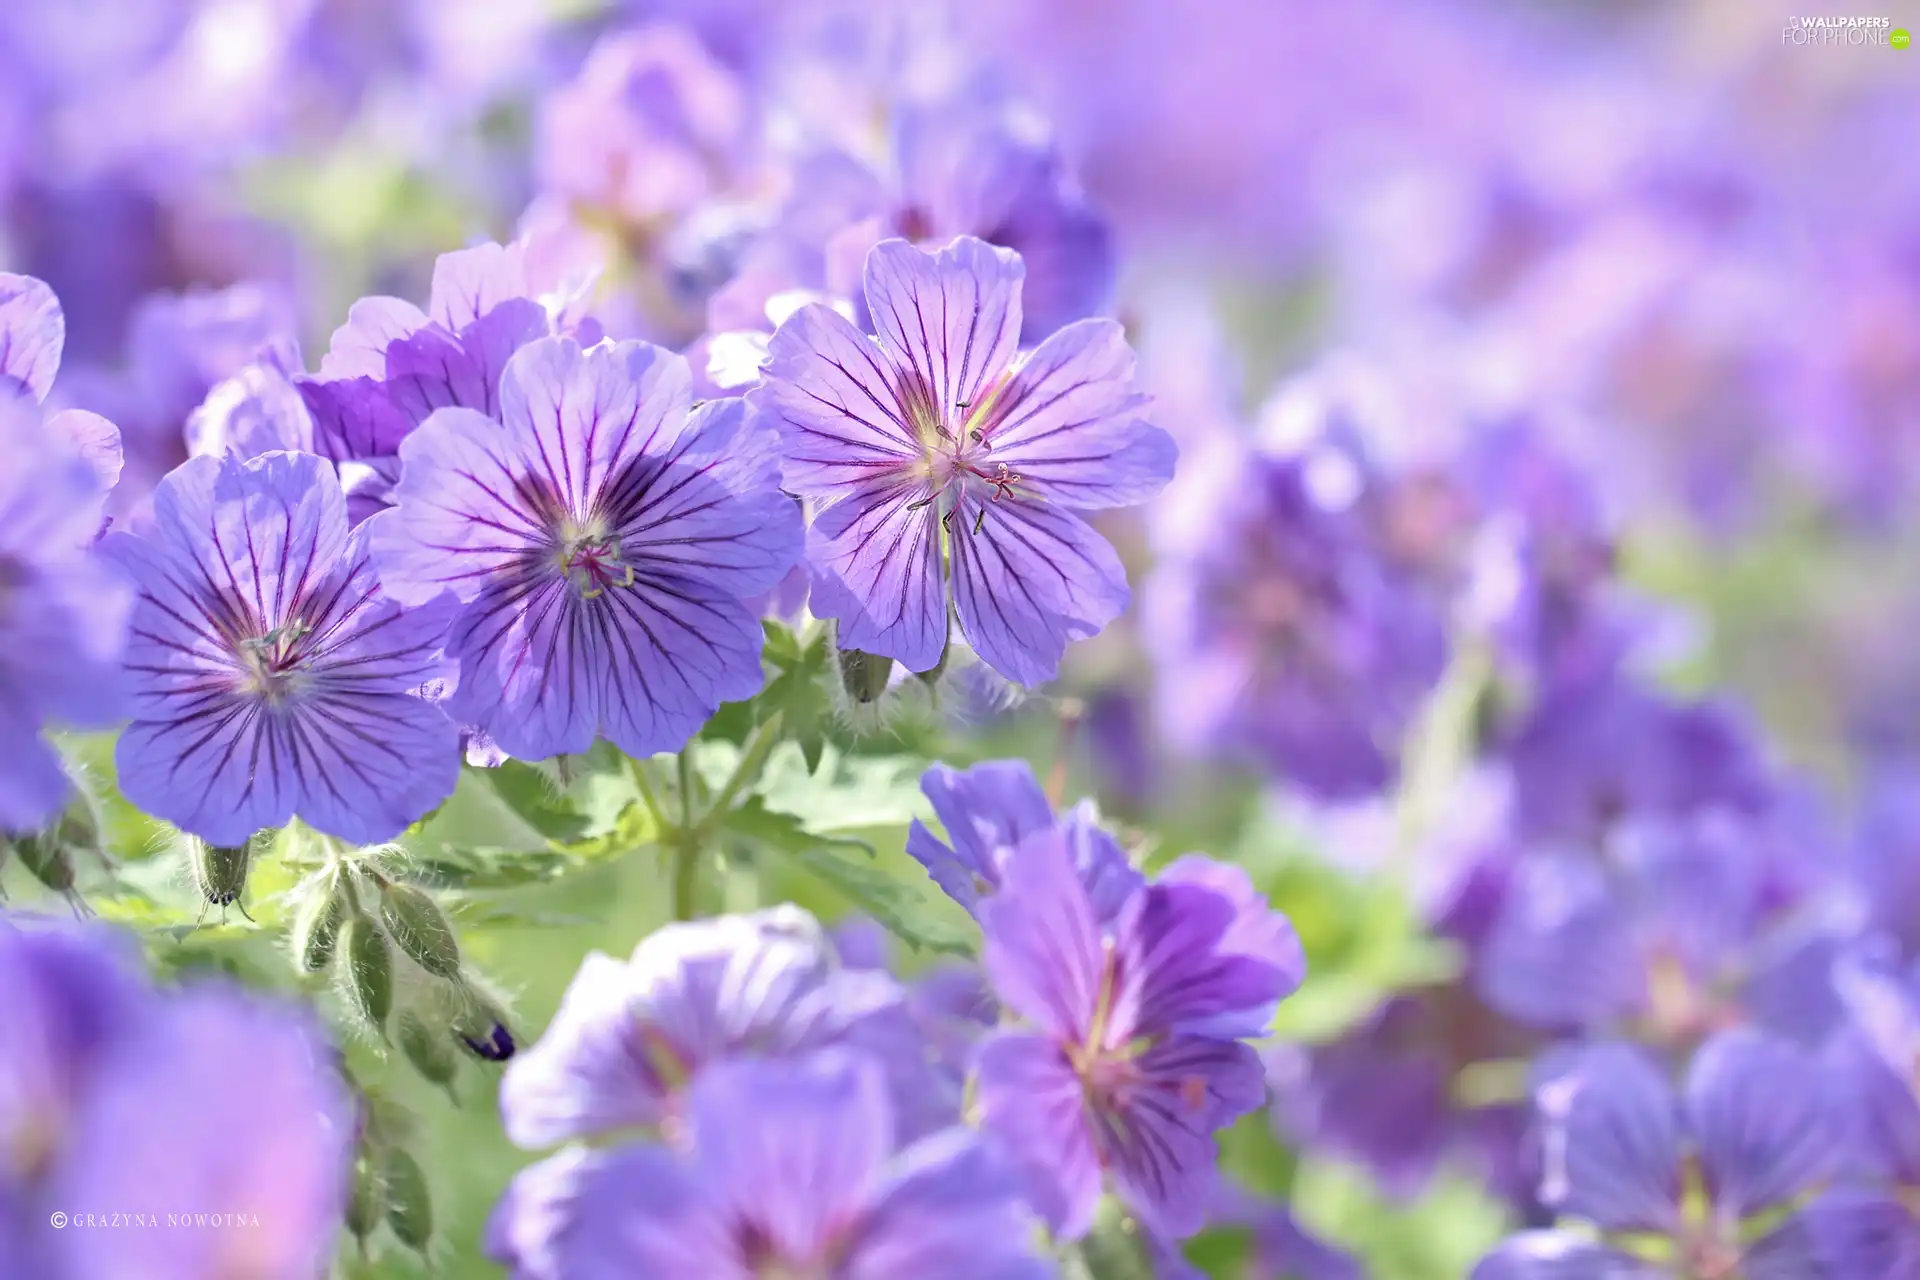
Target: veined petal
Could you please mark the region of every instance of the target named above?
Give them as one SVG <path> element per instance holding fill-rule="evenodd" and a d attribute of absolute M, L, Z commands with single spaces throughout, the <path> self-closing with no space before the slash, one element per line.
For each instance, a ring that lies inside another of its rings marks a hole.
<path fill-rule="evenodd" d="M 170 718 L 134 720 L 117 740 L 115 755 L 118 780 L 124 796 L 140 808 L 218 845 L 240 845 L 262 828 L 283 825 L 293 817 L 295 786 L 292 763 L 279 728 L 265 723 L 271 714 L 261 702 L 210 688 L 187 685 L 174 700 Z"/>
<path fill-rule="evenodd" d="M 1686 1084 L 1686 1108 L 1714 1207 L 1738 1220 L 1785 1203 L 1821 1180 L 1832 1168 L 1839 1145 L 1835 1109 L 1815 1059 L 1792 1043 L 1749 1028 L 1719 1033 L 1697 1051 Z"/>
<path fill-rule="evenodd" d="M 751 1280 L 739 1262 L 710 1201 L 689 1170 L 666 1147 L 633 1145 L 611 1150 L 570 1149 L 519 1173 L 486 1224 L 487 1256 L 508 1267 L 515 1280 L 625 1280 L 639 1274 L 712 1276 L 715 1280 Z"/>
<path fill-rule="evenodd" d="M 25 387 L 35 401 L 44 400 L 53 383 L 61 361 L 65 334 L 64 312 L 50 287 L 35 277 L 0 272 L 0 383 L 10 378 Z"/>
<path fill-rule="evenodd" d="M 742 598 L 773 589 L 793 566 L 803 548 L 803 524 L 798 503 L 780 491 L 777 443 L 770 432 L 749 417 L 743 400 L 730 398 L 707 402 L 694 411 L 671 449 L 658 457 L 642 456 L 617 473 L 600 500 L 617 532 L 624 559 L 679 572 Z"/>
<path fill-rule="evenodd" d="M 1475 1266 L 1470 1280 L 1663 1280 L 1663 1272 L 1624 1253 L 1564 1231 L 1534 1231 L 1511 1237 Z"/>
<path fill-rule="evenodd" d="M 1544 1028 L 1599 1028 L 1631 1011 L 1643 994 L 1645 976 L 1627 912 L 1603 870 L 1584 857 L 1547 852 L 1522 864 L 1485 944 L 1484 962 L 1479 966 L 1479 987 L 1489 1005 L 1506 1016 Z"/>
<path fill-rule="evenodd" d="M 411 421 L 420 422 L 440 407 L 461 406 L 499 417 L 501 377 L 512 355 L 522 347 L 547 334 L 550 326 L 544 308 L 530 299 L 516 298 L 507 300 L 456 334 L 436 325 L 427 327 L 389 346 L 387 354 L 387 385 L 394 404 Z"/>
<path fill-rule="evenodd" d="M 978 911 L 985 937 L 983 963 L 1005 1005 L 1057 1038 L 1075 1043 L 1085 1042 L 1100 1004 L 1106 952 L 1090 902 L 1063 833 L 1050 829 L 1025 839 L 1004 863 L 1001 891 L 980 904 Z"/>
<path fill-rule="evenodd" d="M 1124 1201 L 1159 1233 L 1180 1239 L 1203 1227 L 1218 1176 L 1214 1131 L 1259 1107 L 1266 1097 L 1259 1057 L 1245 1044 L 1175 1036 L 1148 1049 L 1131 1064 L 1136 1074 L 1091 1108 L 1096 1146 Z"/>
<path fill-rule="evenodd" d="M 188 460 L 161 481 L 154 495 L 154 519 L 160 542 L 192 561 L 201 581 L 258 625 L 240 634 L 256 635 L 285 623 L 293 603 L 312 590 L 340 557 L 348 537 L 344 498 L 331 462 L 310 454 L 273 452 L 248 460 L 206 457 Z"/>
<path fill-rule="evenodd" d="M 584 959 L 543 1036 L 509 1062 L 500 1086 L 501 1111 L 508 1138 L 523 1149 L 538 1149 L 569 1140 L 660 1121 L 665 1088 L 639 1042 L 643 1025 L 634 1006 L 634 986 L 626 964 L 595 951 Z"/>
<path fill-rule="evenodd" d="M 1677 1224 L 1680 1204 L 1681 1135 L 1672 1092 L 1654 1064 L 1635 1048 L 1620 1043 L 1597 1043 L 1577 1048 L 1541 1066 L 1543 1081 L 1534 1092 L 1544 1131 L 1543 1200 L 1552 1206 L 1609 1230 L 1671 1232 Z"/>
<path fill-rule="evenodd" d="M 909 831 L 907 852 L 923 864 L 937 884 L 971 913 L 976 908 L 985 889 L 997 889 L 1000 879 L 1000 856 L 1029 836 L 1050 829 L 1054 820 L 1050 803 L 1028 764 L 1020 760 L 986 761 L 961 771 L 936 761 L 922 777 L 921 787 L 945 830 L 949 847 L 916 818 Z"/>
<path fill-rule="evenodd" d="M 527 300 L 528 288 L 524 246 L 517 242 L 504 245 L 490 242 L 438 255 L 433 272 L 428 310 L 432 320 L 457 333 L 512 301 Z"/>
<path fill-rule="evenodd" d="M 1068 643 L 1095 635 L 1123 612 L 1130 597 L 1124 570 L 1112 547 L 1082 519 L 1053 504 L 1018 499 L 993 503 L 969 492 L 949 522 L 955 602 L 968 641 L 984 662 L 1013 682 L 1033 687 L 1054 678 Z"/>
<path fill-rule="evenodd" d="M 585 351 L 572 338 L 551 336 L 522 347 L 508 362 L 501 380 L 501 416 L 523 460 L 538 463 L 538 475 L 576 516 L 588 514 L 597 495 L 632 454 L 667 447 L 684 427 L 691 394 L 691 377 L 683 357 L 643 341 L 607 343 Z"/>
<path fill-rule="evenodd" d="M 1920 1275 L 1920 1222 L 1894 1189 L 1848 1187 L 1830 1191 L 1820 1196 L 1799 1215 L 1824 1272 L 1813 1272 L 1834 1278 L 1863 1276 L 1869 1280 L 1913 1280 Z"/>
<path fill-rule="evenodd" d="M 397 298 L 376 296 L 359 299 L 349 308 L 347 321 L 333 332 L 328 353 L 322 359 L 319 375 L 323 380 L 363 377 L 384 380 L 387 370 L 387 350 L 392 343 L 405 338 L 429 323 L 427 316 L 413 305 Z"/>
<path fill-rule="evenodd" d="M 77 453 L 88 465 L 98 480 L 102 492 L 110 491 L 117 484 L 123 467 L 124 457 L 121 433 L 115 424 L 98 414 L 78 409 L 70 409 L 50 415 L 46 421 L 47 429 L 69 442 Z"/>
<path fill-rule="evenodd" d="M 761 655 L 764 634 L 759 621 L 738 598 L 714 588 L 705 578 L 639 567 L 632 588 L 612 590 L 594 602 L 605 685 L 601 700 L 601 733 L 630 756 L 641 758 L 683 747 L 724 702 L 750 698 L 765 683 Z"/>
<path fill-rule="evenodd" d="M 478 597 L 464 608 L 448 636 L 447 653 L 460 664 L 460 683 L 445 703 L 449 716 L 487 731 L 503 751 L 525 761 L 587 751 L 598 733 L 606 656 L 593 602 L 578 599 L 559 575 L 536 568 L 489 578 Z"/>
<path fill-rule="evenodd" d="M 494 577 L 542 554 L 552 539 L 545 494 L 535 488 L 500 424 L 473 410 L 458 408 L 441 410 L 401 443 L 402 478 L 393 491 L 400 519 L 381 523 L 372 546 L 385 590 L 405 603 L 422 603 L 448 591 L 466 603 L 481 597 Z M 559 582 L 557 565 L 551 581 Z"/>
<path fill-rule="evenodd" d="M 975 1062 L 977 1093 L 982 1128 L 1001 1144 L 1023 1171 L 1032 1203 L 1059 1236 L 1073 1240 L 1085 1235 L 1093 1224 L 1102 1190 L 1103 1175 L 1088 1121 L 1088 1103 L 1082 1083 L 1057 1043 L 1043 1036 L 999 1031 L 981 1047 Z"/>
<path fill-rule="evenodd" d="M 782 465 L 787 484 L 797 492 L 823 495 L 905 469 L 921 458 L 922 446 L 901 394 L 901 374 L 876 344 L 831 307 L 810 303 L 784 321 L 771 338 L 759 385 L 746 397 L 751 409 L 773 421 L 782 440 Z"/>
<path fill-rule="evenodd" d="M 1148 398 L 1134 391 L 1134 356 L 1118 322 L 1089 318 L 1066 326 L 1025 358 L 974 419 L 998 462 L 1006 462 L 1024 486 L 1042 498 L 1080 509 L 1133 505 L 1153 498 L 1171 479 L 1178 450 L 1169 434 L 1134 417 Z"/>
<path fill-rule="evenodd" d="M 39 721 L 0 693 L 0 832 L 34 830 L 58 812 L 68 793 L 68 779 L 56 751 L 39 737 Z"/>
<path fill-rule="evenodd" d="M 927 415 L 950 430 L 968 414 L 1013 357 L 1021 326 L 1020 290 L 1026 271 L 1017 254 L 969 236 L 959 238 L 946 248 L 930 254 L 901 239 L 884 241 L 869 251 L 864 272 L 865 295 L 878 335 L 897 365 L 913 373 L 898 398 L 910 406 L 910 415 Z"/>
<path fill-rule="evenodd" d="M 311 417 L 315 451 L 337 461 L 393 456 L 415 423 L 395 405 L 385 381 L 369 376 L 329 379 L 299 376 L 293 381 Z"/>
<path fill-rule="evenodd" d="M 892 657 L 914 671 L 928 671 L 938 663 L 947 643 L 947 609 L 940 569 L 938 512 L 925 481 L 883 478 L 866 484 L 818 515 L 808 533 L 808 559 L 815 572 L 811 609 L 818 615 L 837 619 L 839 647 Z"/>

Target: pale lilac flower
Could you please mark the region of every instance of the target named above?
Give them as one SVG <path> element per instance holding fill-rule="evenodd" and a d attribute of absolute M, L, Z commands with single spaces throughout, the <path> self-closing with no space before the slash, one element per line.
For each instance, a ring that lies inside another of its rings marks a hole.
<path fill-rule="evenodd" d="M 1135 417 L 1144 401 L 1132 388 L 1133 357 L 1118 323 L 1088 319 L 1063 328 L 1024 359 L 1015 360 L 1024 269 L 1016 255 L 964 236 L 934 255 L 897 240 L 877 245 L 866 260 L 866 296 L 880 336 L 871 339 L 827 306 L 802 307 L 774 334 L 765 379 L 750 402 L 781 428 L 787 485 L 822 505 L 808 536 L 815 613 L 837 619 L 841 646 L 893 657 L 915 672 L 936 667 L 947 646 L 949 595 L 968 642 L 989 666 L 1019 684 L 1052 679 L 1068 644 L 1095 634 L 1124 610 L 1129 594 L 1119 557 L 1075 511 L 1136 504 L 1156 494 L 1171 475 L 1175 451 L 1169 436 Z"/>

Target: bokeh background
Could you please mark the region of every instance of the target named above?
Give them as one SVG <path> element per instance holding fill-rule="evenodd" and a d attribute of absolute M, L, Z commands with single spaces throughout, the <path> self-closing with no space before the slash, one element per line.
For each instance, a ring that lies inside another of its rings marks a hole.
<path fill-rule="evenodd" d="M 918 808 L 915 759 L 1021 755 L 1102 803 L 1149 857 L 1196 847 L 1244 862 L 1299 925 L 1314 973 L 1282 1018 L 1275 1107 L 1229 1134 L 1229 1168 L 1384 1278 L 1453 1278 L 1528 1212 L 1506 1169 L 1514 1063 L 1568 1021 L 1485 978 L 1490 932 L 1542 848 L 1597 847 L 1620 816 L 1734 816 L 1785 915 L 1843 933 L 1920 925 L 1903 890 L 1920 882 L 1920 554 L 1920 50 L 1793 34 L 1802 16 L 1866 14 L 1920 27 L 1920 8 L 1765 0 L 1504 5 L 1470 0 L 632 0 L 5 0 L 0 5 L 0 266 L 49 281 L 70 326 L 56 400 L 111 416 L 126 437 L 128 503 L 185 456 L 209 405 L 240 397 L 265 351 L 309 367 L 359 296 L 424 297 L 436 253 L 527 232 L 561 263 L 600 268 L 592 305 L 609 330 L 696 353 L 735 352 L 780 289 L 835 290 L 832 241 L 870 216 L 908 234 L 1023 235 L 1033 275 L 1110 251 L 1115 273 L 1095 303 L 1128 323 L 1160 423 L 1182 441 L 1182 475 L 1156 506 L 1109 523 L 1134 573 L 1137 609 L 1073 654 L 1061 685 L 1025 699 L 967 686 L 897 722 L 831 728 L 859 788 L 834 813 L 906 878 L 899 832 Z M 523 1036 L 538 1032 L 586 950 L 624 953 L 667 914 L 652 856 L 616 848 L 563 878 L 464 904 L 468 949 L 511 996 Z M 398 1070 L 386 1085 L 415 1111 L 444 1229 L 440 1274 L 490 1275 L 476 1248 L 486 1211 L 525 1156 L 503 1142 L 487 1075 L 469 1070 L 456 1109 Z M 545 837 L 473 775 L 419 846 L 516 849 Z M 238 922 L 171 934 L 157 961 L 266 973 L 275 943 Z M 973 114 L 1030 149 L 1040 176 L 906 138 L 915 119 Z M 176 865 L 156 855 L 146 898 L 99 903 L 103 914 L 150 922 L 194 914 Z M 1016 225 L 1018 182 L 1042 182 L 1105 229 Z M 1260 1274 L 1244 1230 L 1194 1246 L 1219 1275 Z M 770 886 L 832 917 L 847 904 L 797 874 Z M 116 849 L 163 852 L 138 815 L 114 809 Z M 397 1247 L 357 1267 L 368 1277 L 420 1272 Z"/>

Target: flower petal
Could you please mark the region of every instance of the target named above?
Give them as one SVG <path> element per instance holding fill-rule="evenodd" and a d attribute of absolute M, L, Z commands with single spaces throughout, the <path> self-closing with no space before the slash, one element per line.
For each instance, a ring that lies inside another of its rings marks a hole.
<path fill-rule="evenodd" d="M 1178 1239 L 1193 1234 L 1203 1226 L 1217 1183 L 1217 1153 L 1213 1133 L 1240 1116 L 1256 1110 L 1265 1100 L 1264 1079 L 1258 1056 L 1248 1044 L 1176 1036 L 1153 1046 L 1133 1061 L 1137 1074 L 1092 1108 L 1098 1150 L 1124 1202 L 1158 1232 Z"/>
<path fill-rule="evenodd" d="M 1895 1191 L 1872 1188 L 1840 1188 L 1820 1196 L 1802 1212 L 1806 1232 L 1825 1271 L 1808 1273 L 1836 1277 L 1863 1277 L 1872 1280 L 1909 1280 L 1920 1273 L 1920 1224 Z"/>
<path fill-rule="evenodd" d="M 1661 1280 L 1662 1272 L 1623 1253 L 1564 1231 L 1534 1231 L 1511 1237 L 1475 1266 L 1470 1280 Z"/>
<path fill-rule="evenodd" d="M 1100 998 L 1106 955 L 1094 913 L 1063 833 L 1051 829 L 1026 838 L 1004 863 L 1001 891 L 980 904 L 978 911 L 984 933 L 983 964 L 1004 1004 L 1055 1037 L 1076 1043 L 1085 1041 Z"/>
<path fill-rule="evenodd" d="M 526 461 L 539 463 L 538 475 L 575 515 L 588 515 L 599 492 L 633 454 L 670 445 L 683 428 L 690 402 L 691 377 L 683 357 L 646 342 L 605 343 L 585 351 L 570 337 L 550 337 L 523 346 L 508 362 L 501 379 L 500 414 Z"/>
<path fill-rule="evenodd" d="M 749 415 L 742 399 L 728 398 L 706 402 L 693 412 L 671 448 L 657 457 L 650 455 L 622 470 L 601 499 L 628 562 L 675 570 L 742 598 L 767 591 L 779 584 L 800 556 L 805 539 L 799 504 L 780 491 L 777 440 Z"/>
<path fill-rule="evenodd" d="M 347 321 L 333 332 L 328 353 L 322 359 L 319 376 L 323 380 L 369 377 L 377 381 L 384 380 L 387 372 L 387 351 L 390 345 L 409 336 L 429 323 L 427 316 L 411 304 L 397 298 L 374 296 L 360 299 L 349 308 Z"/>
<path fill-rule="evenodd" d="M 1626 911 L 1604 871 L 1586 857 L 1548 853 L 1522 862 L 1489 935 L 1478 971 L 1481 994 L 1493 1009 L 1521 1022 L 1552 1029 L 1601 1027 L 1635 1008 L 1643 993 L 1645 975 Z"/>
<path fill-rule="evenodd" d="M 433 321 L 457 333 L 511 302 L 527 300 L 528 290 L 524 246 L 517 242 L 505 245 L 488 242 L 437 256 L 433 273 L 428 312 Z"/>
<path fill-rule="evenodd" d="M 943 826 L 950 845 L 941 841 L 917 818 L 909 831 L 907 851 L 927 868 L 932 879 L 955 900 L 972 912 L 982 897 L 982 885 L 998 887 L 1000 876 L 1000 855 L 1025 839 L 1054 825 L 1050 803 L 1027 762 L 1018 760 L 987 761 L 960 771 L 937 761 L 923 774 L 920 785 Z"/>
<path fill-rule="evenodd" d="M 515 1280 L 623 1280 L 636 1275 L 697 1275 L 718 1280 L 751 1280 L 710 1200 L 689 1170 L 665 1147 L 633 1145 L 611 1150 L 571 1149 L 519 1173 L 490 1217 L 486 1229 L 486 1255 L 510 1268 Z"/>
<path fill-rule="evenodd" d="M 950 430 L 983 396 L 1013 357 L 1021 325 L 1020 289 L 1026 271 L 1017 254 L 966 235 L 936 253 L 927 253 L 900 239 L 883 241 L 869 252 L 864 273 L 865 295 L 878 335 L 897 365 L 913 373 L 895 398 Z"/>
<path fill-rule="evenodd" d="M 1671 1090 L 1659 1071 L 1639 1050 L 1620 1043 L 1598 1043 L 1576 1048 L 1542 1063 L 1535 1096 L 1543 1127 L 1545 1171 L 1541 1195 L 1544 1202 L 1610 1230 L 1671 1232 L 1679 1222 L 1681 1136 Z"/>
<path fill-rule="evenodd" d="M 923 480 L 883 479 L 869 482 L 818 515 L 807 535 L 808 560 L 815 573 L 811 609 L 820 616 L 838 620 L 838 646 L 894 658 L 913 671 L 928 671 L 938 664 L 947 644 L 947 608 L 940 568 L 938 514 Z"/>
<path fill-rule="evenodd" d="M 1087 1120 L 1087 1101 L 1083 1087 L 1058 1045 L 1046 1037 L 1002 1031 L 989 1038 L 977 1055 L 975 1076 L 982 1128 L 1000 1143 L 1024 1172 L 1031 1201 L 1058 1236 L 1072 1240 L 1085 1235 L 1093 1223 L 1101 1195 L 1103 1176 Z"/>
<path fill-rule="evenodd" d="M 1044 499 L 1080 509 L 1135 505 L 1156 496 L 1171 478 L 1178 450 L 1169 434 L 1134 417 L 1147 398 L 1134 390 L 1134 356 L 1117 321 L 1089 319 L 1066 326 L 1027 356 L 974 420 L 992 450 L 991 457 L 1021 476 L 1021 485 Z"/>
<path fill-rule="evenodd" d="M 601 733 L 634 759 L 681 749 L 724 703 L 753 697 L 765 684 L 761 656 L 764 634 L 759 621 L 738 598 L 714 588 L 705 578 L 638 567 L 632 588 L 611 590 L 595 602 L 594 626 L 600 631 L 599 652 L 602 660 Z"/>
<path fill-rule="evenodd" d="M 93 472 L 98 481 L 102 492 L 110 491 L 118 482 L 124 463 L 124 456 L 121 435 L 116 425 L 98 414 L 78 409 L 70 409 L 50 415 L 46 421 L 47 429 L 68 441 Z"/>
<path fill-rule="evenodd" d="M 10 379 L 25 387 L 35 401 L 44 400 L 53 383 L 60 364 L 65 336 L 65 319 L 59 302 L 50 287 L 34 277 L 0 272 L 0 385 Z"/>
<path fill-rule="evenodd" d="M 532 1150 L 627 1127 L 658 1124 L 665 1088 L 639 1044 L 640 1023 L 634 1007 L 634 986 L 627 965 L 597 951 L 587 954 L 542 1037 L 510 1061 L 500 1083 L 500 1107 L 507 1137 L 518 1146 Z"/>
<path fill-rule="evenodd" d="M 1124 611 L 1130 597 L 1124 569 L 1110 545 L 1084 521 L 1055 505 L 1019 499 L 992 504 L 969 492 L 949 522 L 955 602 L 969 644 L 988 666 L 1015 683 L 1033 687 L 1054 678 L 1068 643 L 1092 637 Z"/>
<path fill-rule="evenodd" d="M 774 422 L 782 443 L 782 465 L 787 485 L 802 494 L 824 494 L 907 468 L 920 459 L 922 447 L 900 394 L 900 375 L 877 345 L 832 308 L 818 303 L 802 307 L 779 326 L 769 342 L 760 385 L 746 397 L 752 410 Z"/>
<path fill-rule="evenodd" d="M 394 405 L 412 422 L 422 421 L 439 407 L 462 406 L 498 417 L 502 374 L 514 352 L 549 332 L 548 316 L 538 303 L 521 297 L 505 301 L 456 335 L 435 325 L 424 328 L 390 345 L 387 352 L 387 385 Z"/>
<path fill-rule="evenodd" d="M 920 1280 L 1044 1280 L 1055 1272 L 1034 1253 L 1035 1234 L 1015 1171 L 975 1133 L 953 1127 L 901 1153 L 890 1184 L 873 1207 L 843 1268 L 844 1280 L 890 1280 L 908 1275 Z"/>
<path fill-rule="evenodd" d="M 329 379 L 299 376 L 293 381 L 311 417 L 315 451 L 336 461 L 387 457 L 397 453 L 401 442 L 416 423 L 395 405 L 386 384 L 378 378 L 363 376 Z"/>
<path fill-rule="evenodd" d="M 1784 1203 L 1823 1178 L 1832 1167 L 1839 1142 L 1833 1101 L 1813 1058 L 1789 1042 L 1756 1030 L 1741 1029 L 1718 1034 L 1697 1051 L 1685 1087 L 1686 1106 L 1714 1207 L 1738 1220 Z"/>
<path fill-rule="evenodd" d="M 552 533 L 538 504 L 541 495 L 529 486 L 502 426 L 474 410 L 459 408 L 441 410 L 401 442 L 402 476 L 392 494 L 401 518 L 379 525 L 372 546 L 386 592 L 405 603 L 423 603 L 449 591 L 464 603 L 478 599 L 498 575 L 514 570 L 548 546 Z"/>
<path fill-rule="evenodd" d="M 879 1187 L 882 1169 L 894 1146 L 894 1129 L 884 1080 L 872 1064 L 855 1054 L 829 1050 L 798 1061 L 731 1061 L 714 1066 L 693 1085 L 690 1112 L 696 1158 L 709 1184 L 725 1196 L 733 1220 L 754 1225 L 763 1233 L 776 1258 L 797 1264 L 819 1259 L 837 1230 L 858 1217 Z"/>

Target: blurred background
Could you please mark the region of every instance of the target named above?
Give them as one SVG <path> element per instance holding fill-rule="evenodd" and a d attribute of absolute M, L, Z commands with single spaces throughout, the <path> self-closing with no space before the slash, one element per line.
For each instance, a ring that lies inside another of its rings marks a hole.
<path fill-rule="evenodd" d="M 921 759 L 1018 754 L 1101 801 L 1151 858 L 1199 847 L 1244 862 L 1297 921 L 1315 972 L 1281 1020 L 1273 1110 L 1234 1129 L 1225 1156 L 1236 1181 L 1385 1277 L 1458 1277 L 1489 1243 L 1533 1215 L 1516 1084 L 1528 1053 L 1556 1036 L 1608 1025 L 1681 1046 L 1729 1009 L 1816 1041 L 1830 1025 L 1822 959 L 1868 935 L 1920 940 L 1920 508 L 1920 54 L 1895 36 L 1920 8 L 1791 0 L 1503 5 L 1465 0 L 631 0 L 7 0 L 0 4 L 0 267 L 49 281 L 67 312 L 67 354 L 53 398 L 116 420 L 127 443 L 126 507 L 258 391 L 258 370 L 313 368 L 353 300 L 374 293 L 424 301 L 436 254 L 514 236 L 615 335 L 687 350 L 717 393 L 749 384 L 767 332 L 802 297 L 852 298 L 862 253 L 879 237 L 979 234 L 1027 256 L 1029 337 L 1078 314 L 1120 315 L 1183 464 L 1168 494 L 1107 526 L 1133 570 L 1135 609 L 1071 656 L 1061 685 L 1021 701 L 979 684 L 897 724 L 826 730 L 869 774 L 863 809 L 839 813 L 895 861 Z M 465 933 L 533 1038 L 587 949 L 624 953 L 666 915 L 652 859 L 608 857 L 495 913 L 475 895 Z M 391 1087 L 418 1110 L 445 1233 L 439 1273 L 476 1276 L 485 1211 L 526 1160 L 500 1137 L 489 1078 L 470 1071 L 456 1111 L 396 1073 Z M 503 848 L 542 836 L 473 775 L 422 843 Z M 1193 1248 L 1216 1275 L 1290 1275 L 1273 1219 L 1249 1208 Z M 155 959 L 245 967 L 270 945 L 220 926 Z M 834 917 L 845 904 L 799 879 L 772 887 Z M 1645 854 L 1675 846 L 1740 849 L 1732 863 Z M 366 1276 L 420 1273 L 397 1247 L 361 1267 Z M 116 810 L 119 849 L 152 847 L 137 815 Z M 151 901 L 190 913 L 190 893 L 156 872 Z"/>

